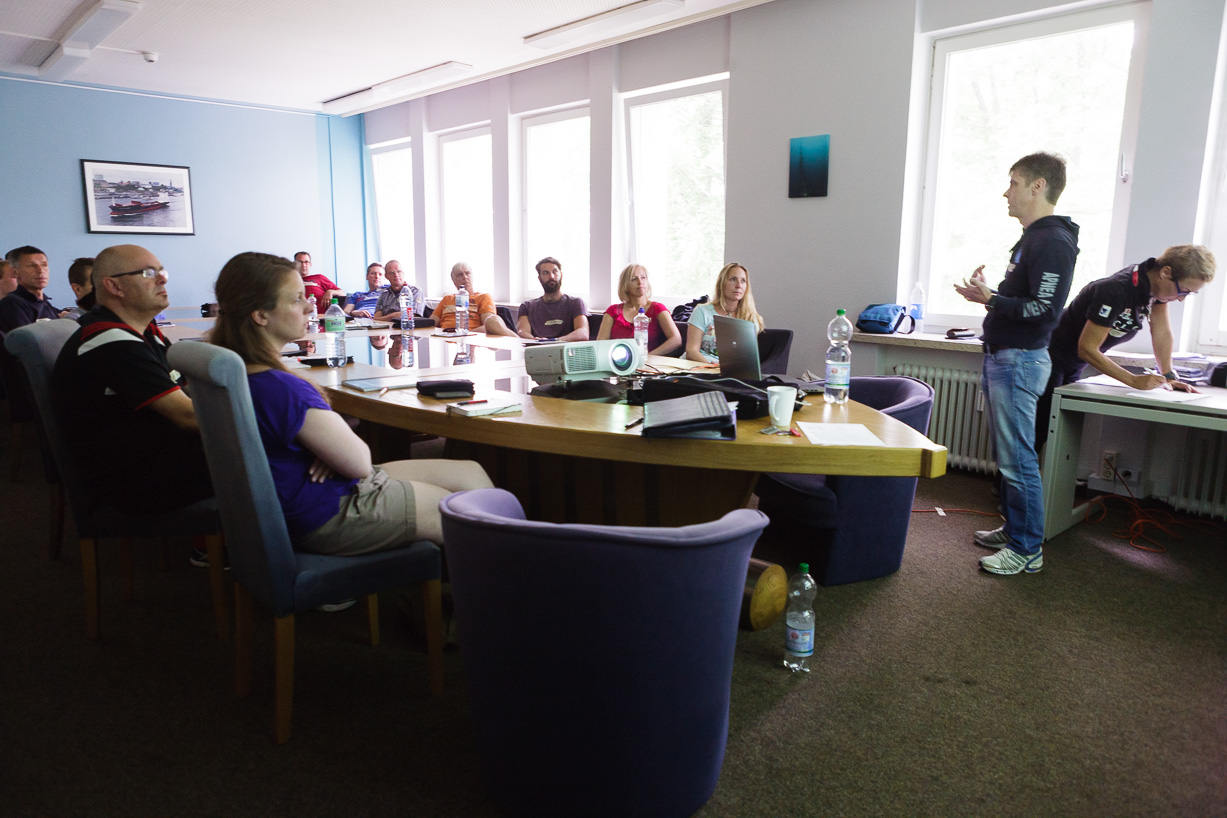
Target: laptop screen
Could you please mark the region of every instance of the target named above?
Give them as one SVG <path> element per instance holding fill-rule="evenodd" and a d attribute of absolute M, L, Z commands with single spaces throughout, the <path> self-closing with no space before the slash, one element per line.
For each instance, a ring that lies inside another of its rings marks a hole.
<path fill-rule="evenodd" d="M 714 315 L 716 342 L 721 372 L 723 376 L 756 381 L 762 379 L 756 325 L 750 321 Z"/>

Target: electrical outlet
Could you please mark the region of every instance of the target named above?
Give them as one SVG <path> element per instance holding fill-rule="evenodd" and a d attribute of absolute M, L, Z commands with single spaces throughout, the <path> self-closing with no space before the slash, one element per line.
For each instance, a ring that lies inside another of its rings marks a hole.
<path fill-rule="evenodd" d="M 1104 450 L 1101 459 L 1101 468 L 1100 477 L 1105 480 L 1113 480 L 1118 463 L 1118 452 L 1113 450 Z"/>

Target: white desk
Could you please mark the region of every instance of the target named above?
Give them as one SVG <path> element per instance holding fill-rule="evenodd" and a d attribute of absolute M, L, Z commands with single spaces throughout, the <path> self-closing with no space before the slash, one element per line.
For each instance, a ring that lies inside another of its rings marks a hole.
<path fill-rule="evenodd" d="M 1203 396 L 1193 401 L 1173 403 L 1147 397 L 1129 396 L 1130 389 L 1078 383 L 1057 388 L 1054 394 L 1049 423 L 1049 436 L 1042 469 L 1045 516 L 1044 539 L 1051 539 L 1085 518 L 1086 504 L 1074 506 L 1076 472 L 1085 417 L 1090 414 L 1142 420 L 1150 422 L 1227 432 L 1227 388 L 1198 387 Z"/>

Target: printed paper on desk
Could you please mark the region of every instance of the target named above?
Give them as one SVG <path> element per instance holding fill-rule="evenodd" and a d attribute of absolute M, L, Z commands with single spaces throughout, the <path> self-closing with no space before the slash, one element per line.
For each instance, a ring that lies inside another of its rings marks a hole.
<path fill-rule="evenodd" d="M 1121 388 L 1129 388 L 1126 384 L 1108 375 L 1102 374 L 1101 374 L 1075 381 L 1075 383 L 1081 384 L 1105 386 L 1109 386 Z"/>
<path fill-rule="evenodd" d="M 868 446 L 885 446 L 884 442 L 862 424 L 798 422 L 798 427 L 812 445 Z"/>
<path fill-rule="evenodd" d="M 1148 398 L 1160 401 L 1176 403 L 1198 400 L 1207 397 L 1207 394 L 1197 393 L 1193 393 L 1162 389 L 1154 389 L 1152 390 L 1139 390 L 1126 393 L 1126 396 Z"/>

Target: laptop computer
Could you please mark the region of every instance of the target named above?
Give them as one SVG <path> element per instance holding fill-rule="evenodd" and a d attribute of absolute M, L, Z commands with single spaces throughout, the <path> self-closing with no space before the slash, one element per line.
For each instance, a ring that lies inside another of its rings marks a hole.
<path fill-rule="evenodd" d="M 762 379 L 756 326 L 750 321 L 714 315 L 716 342 L 721 374 L 725 377 L 757 381 Z"/>

